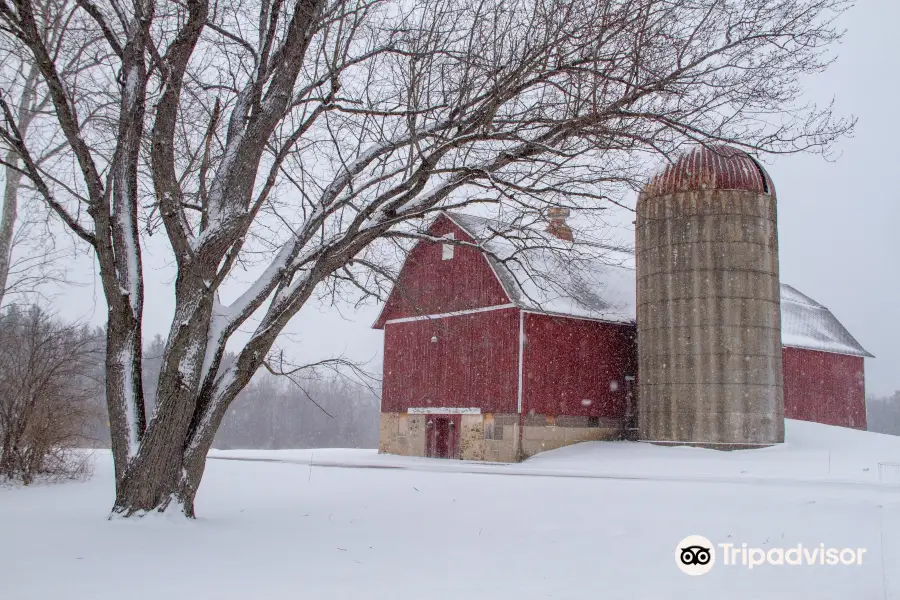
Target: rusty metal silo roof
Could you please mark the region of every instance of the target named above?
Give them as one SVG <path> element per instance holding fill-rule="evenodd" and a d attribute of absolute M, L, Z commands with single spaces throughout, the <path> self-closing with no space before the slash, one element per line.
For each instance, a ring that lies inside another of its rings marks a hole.
<path fill-rule="evenodd" d="M 708 146 L 696 146 L 679 154 L 652 176 L 643 193 L 645 197 L 660 196 L 676 192 L 714 189 L 727 190 L 743 190 L 771 195 L 775 195 L 774 185 L 762 165 L 745 151 L 725 145 L 710 145 Z"/>

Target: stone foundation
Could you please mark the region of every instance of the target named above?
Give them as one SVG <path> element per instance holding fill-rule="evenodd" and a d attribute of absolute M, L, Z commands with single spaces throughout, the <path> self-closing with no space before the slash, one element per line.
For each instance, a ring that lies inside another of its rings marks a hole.
<path fill-rule="evenodd" d="M 405 413 L 381 413 L 380 423 L 379 452 L 408 456 L 425 456 L 425 415 L 409 415 Z"/>
<path fill-rule="evenodd" d="M 555 417 L 547 415 L 531 415 L 525 417 L 524 422 L 522 445 L 522 451 L 523 457 L 529 457 L 538 453 L 585 441 L 596 441 L 621 439 L 623 434 L 622 421 L 617 419 L 606 419 L 595 417 L 585 417 L 563 416 Z"/>
<path fill-rule="evenodd" d="M 459 454 L 461 459 L 498 462 L 516 462 L 541 452 L 585 441 L 622 439 L 622 424 L 621 420 L 590 417 L 578 417 L 535 415 L 525 417 L 520 446 L 519 415 L 515 414 L 464 414 L 460 416 L 459 439 Z M 379 452 L 407 456 L 426 456 L 426 429 L 427 415 L 399 413 L 381 413 Z"/>
<path fill-rule="evenodd" d="M 484 448 L 484 460 L 496 462 L 517 462 L 519 458 L 519 416 L 515 414 L 485 414 L 482 423 L 482 438 L 481 442 Z"/>

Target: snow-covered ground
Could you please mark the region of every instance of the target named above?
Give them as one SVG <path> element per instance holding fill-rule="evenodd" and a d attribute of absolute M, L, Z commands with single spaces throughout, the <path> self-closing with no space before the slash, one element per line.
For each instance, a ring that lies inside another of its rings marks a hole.
<path fill-rule="evenodd" d="M 900 438 L 788 421 L 787 444 L 775 448 L 731 453 L 630 443 L 587 443 L 539 455 L 517 466 L 383 456 L 361 450 L 214 451 L 196 503 L 200 518 L 193 522 L 158 514 L 139 521 L 106 520 L 112 497 L 112 466 L 108 453 L 98 453 L 94 477 L 88 482 L 0 489 L 0 598 L 159 599 L 380 598 L 619 598 L 664 600 L 686 598 L 837 598 L 854 600 L 900 598 L 900 483 L 878 480 L 878 462 L 900 463 Z M 704 535 L 715 543 L 746 543 L 751 547 L 866 548 L 863 564 L 741 567 L 717 563 L 708 575 L 691 578 L 677 569 L 675 545 L 689 534 Z"/>

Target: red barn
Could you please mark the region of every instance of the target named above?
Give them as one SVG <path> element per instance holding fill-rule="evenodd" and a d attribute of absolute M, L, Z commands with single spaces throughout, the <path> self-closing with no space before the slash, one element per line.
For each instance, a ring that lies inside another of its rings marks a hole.
<path fill-rule="evenodd" d="M 499 222 L 465 214 L 444 212 L 430 225 L 429 236 L 454 239 L 455 243 L 419 242 L 409 254 L 394 288 L 374 326 L 385 331 L 380 451 L 406 455 L 508 461 L 581 441 L 622 438 L 634 424 L 637 368 L 635 316 L 635 278 L 630 256 L 611 250 L 602 261 L 575 257 L 561 262 L 558 253 L 540 249 L 518 250 L 501 234 L 510 230 Z M 784 285 L 785 416 L 864 428 L 863 356 L 869 356 L 825 308 Z M 564 227 L 553 234 L 566 238 L 569 230 Z"/>
<path fill-rule="evenodd" d="M 518 255 L 496 232 L 505 230 L 498 223 L 469 215 L 444 213 L 432 225 L 428 233 L 474 246 L 420 242 L 408 256 L 395 287 L 374 327 L 385 330 L 384 372 L 382 396 L 381 450 L 390 453 L 506 461 L 583 440 L 611 439 L 619 436 L 627 413 L 631 382 L 636 374 L 634 335 L 634 276 L 631 270 L 575 260 L 562 264 L 552 252 L 534 250 Z"/>
<path fill-rule="evenodd" d="M 784 405 L 785 417 L 866 430 L 867 426 L 864 381 L 864 357 L 873 357 L 861 346 L 828 309 L 785 283 L 781 287 Z"/>

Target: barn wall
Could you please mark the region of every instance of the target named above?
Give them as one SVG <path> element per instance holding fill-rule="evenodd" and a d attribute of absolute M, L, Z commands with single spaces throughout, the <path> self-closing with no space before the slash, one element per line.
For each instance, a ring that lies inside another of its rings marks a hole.
<path fill-rule="evenodd" d="M 556 416 L 599 417 L 621 419 L 625 412 L 625 375 L 636 375 L 636 362 L 635 330 L 633 326 L 526 313 L 523 395 L 523 409 L 525 413 Z"/>
<path fill-rule="evenodd" d="M 492 311 L 428 320 L 388 324 L 385 328 L 384 365 L 382 399 L 382 412 L 404 412 L 411 407 L 430 407 L 481 408 L 483 413 L 513 413 L 517 411 L 518 337 L 519 324 L 518 309 L 502 309 Z"/>
<path fill-rule="evenodd" d="M 864 358 L 797 348 L 784 347 L 783 352 L 784 417 L 821 423 L 862 429 L 866 429 L 865 393 L 864 384 Z"/>
<path fill-rule="evenodd" d="M 455 245 L 453 258 L 448 260 L 442 258 L 442 245 L 423 241 L 413 248 L 407 260 L 375 327 L 383 327 L 386 320 L 420 315 L 436 314 L 506 304 L 510 301 L 486 259 L 478 250 Z M 475 241 L 445 216 L 440 216 L 428 231 L 432 236 L 441 237 L 448 233 L 454 233 L 456 240 L 470 242 Z"/>
<path fill-rule="evenodd" d="M 626 408 L 626 375 L 635 375 L 637 362 L 634 326 L 526 313 L 524 327 L 526 341 L 523 367 L 523 431 L 521 449 L 524 456 L 584 441 L 621 438 Z"/>

